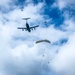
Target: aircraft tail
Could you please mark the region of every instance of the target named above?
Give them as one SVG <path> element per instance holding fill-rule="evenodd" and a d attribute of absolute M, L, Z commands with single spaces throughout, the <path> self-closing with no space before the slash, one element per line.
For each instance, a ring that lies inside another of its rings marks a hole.
<path fill-rule="evenodd" d="M 27 20 L 31 18 L 29 18 L 22 18 L 22 20 Z"/>

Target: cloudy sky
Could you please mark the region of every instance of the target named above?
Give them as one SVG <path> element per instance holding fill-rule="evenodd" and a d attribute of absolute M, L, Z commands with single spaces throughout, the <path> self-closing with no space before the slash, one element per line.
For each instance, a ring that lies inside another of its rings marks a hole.
<path fill-rule="evenodd" d="M 75 75 L 75 0 L 0 0 L 0 75 Z M 18 30 L 17 27 L 25 26 L 25 21 L 24 21 L 21 19 L 25 17 L 30 17 L 29 21 L 28 21 L 30 26 L 39 25 L 39 27 L 35 30 L 31 31 L 31 33 L 30 33 L 26 31 Z M 36 44 L 35 42 L 42 39 L 47 39 L 51 41 L 51 43 L 50 44 L 45 42 Z"/>

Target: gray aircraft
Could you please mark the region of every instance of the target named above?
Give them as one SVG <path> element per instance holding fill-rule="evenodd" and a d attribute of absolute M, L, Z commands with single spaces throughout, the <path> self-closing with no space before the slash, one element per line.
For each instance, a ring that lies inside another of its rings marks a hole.
<path fill-rule="evenodd" d="M 31 30 L 35 29 L 37 29 L 35 28 L 40 26 L 38 25 L 30 27 L 27 21 L 27 20 L 31 18 L 22 18 L 22 20 L 26 20 L 26 27 L 18 27 L 18 29 L 22 29 L 23 32 L 24 30 L 30 32 L 31 32 Z"/>

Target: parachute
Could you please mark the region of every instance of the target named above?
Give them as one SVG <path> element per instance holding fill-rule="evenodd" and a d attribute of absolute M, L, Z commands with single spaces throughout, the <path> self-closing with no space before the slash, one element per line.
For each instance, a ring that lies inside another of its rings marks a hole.
<path fill-rule="evenodd" d="M 42 40 L 36 41 L 36 45 L 38 43 L 44 42 L 51 43 L 49 40 L 45 39 L 46 40 Z"/>

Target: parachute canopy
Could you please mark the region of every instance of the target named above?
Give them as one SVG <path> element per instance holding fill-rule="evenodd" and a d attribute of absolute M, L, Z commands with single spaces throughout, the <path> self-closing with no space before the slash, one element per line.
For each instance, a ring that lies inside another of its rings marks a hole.
<path fill-rule="evenodd" d="M 49 40 L 45 39 L 46 40 L 42 40 L 36 41 L 36 45 L 38 43 L 44 42 L 51 43 Z"/>

